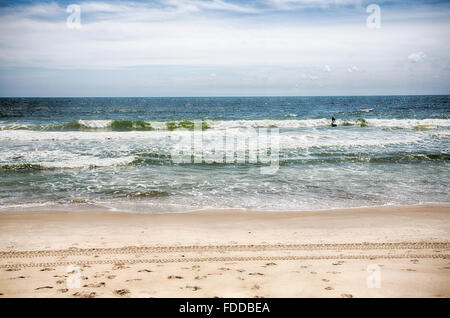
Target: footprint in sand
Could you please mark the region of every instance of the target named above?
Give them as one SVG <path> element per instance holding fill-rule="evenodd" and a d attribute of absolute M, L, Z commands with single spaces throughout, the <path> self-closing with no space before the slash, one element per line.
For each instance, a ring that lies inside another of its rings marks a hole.
<path fill-rule="evenodd" d="M 116 290 L 115 289 L 114 294 L 121 296 L 123 296 L 128 294 L 131 292 L 127 289 L 119 289 L 121 290 Z"/>
<path fill-rule="evenodd" d="M 10 272 L 13 271 L 19 271 L 22 269 L 16 268 L 9 268 L 7 269 L 4 270 Z"/>
<path fill-rule="evenodd" d="M 336 266 L 344 264 L 346 262 L 344 261 L 338 261 L 334 263 L 331 264 Z"/>
<path fill-rule="evenodd" d="M 237 269 L 237 271 L 241 273 L 247 271 L 244 269 Z"/>
<path fill-rule="evenodd" d="M 202 288 L 198 286 L 192 286 L 186 285 L 186 288 L 191 289 L 193 290 L 191 291 L 196 291 Z"/>
<path fill-rule="evenodd" d="M 19 279 L 23 279 L 31 277 L 29 276 L 20 276 L 16 277 L 10 278 L 10 280 Z"/>
<path fill-rule="evenodd" d="M 328 290 L 333 290 L 335 289 L 329 286 L 323 289 Z"/>
<path fill-rule="evenodd" d="M 52 271 L 56 269 L 53 268 L 44 268 L 39 271 Z"/>
<path fill-rule="evenodd" d="M 129 268 L 130 267 L 123 265 L 125 264 L 115 264 L 112 269 L 113 270 L 117 270 Z"/>
<path fill-rule="evenodd" d="M 255 272 L 254 273 L 250 273 L 247 275 L 256 275 L 263 276 L 264 274 L 263 273 Z"/>
<path fill-rule="evenodd" d="M 317 274 L 317 272 L 310 272 L 310 274 Z"/>
<path fill-rule="evenodd" d="M 341 297 L 346 298 L 353 298 L 353 295 L 351 294 L 341 294 Z"/>
<path fill-rule="evenodd" d="M 265 267 L 269 266 L 273 266 L 278 265 L 276 263 L 272 262 L 268 263 L 267 263 L 261 267 L 267 268 Z"/>
<path fill-rule="evenodd" d="M 206 275 L 210 276 L 215 275 L 220 276 L 224 274 L 222 273 L 209 273 Z"/>
<path fill-rule="evenodd" d="M 62 289 L 58 289 L 59 292 L 64 293 L 68 292 L 68 289 L 66 288 Z"/>
<path fill-rule="evenodd" d="M 56 281 L 56 284 L 62 284 L 66 281 L 64 280 L 60 280 Z"/>
<path fill-rule="evenodd" d="M 41 286 L 43 287 L 39 287 L 34 290 L 48 289 L 52 289 L 54 287 L 50 286 Z"/>
<path fill-rule="evenodd" d="M 98 282 L 100 283 L 95 283 L 84 285 L 83 286 L 83 287 L 87 287 L 96 288 L 104 287 L 106 286 L 105 282 Z"/>
<path fill-rule="evenodd" d="M 142 270 L 138 270 L 138 272 L 153 272 L 151 270 L 145 269 L 140 269 Z"/>
<path fill-rule="evenodd" d="M 109 279 L 113 279 L 117 276 L 115 275 L 108 275 L 107 278 Z"/>
<path fill-rule="evenodd" d="M 415 264 L 419 263 L 419 260 L 417 259 L 411 259 L 410 262 L 413 262 L 411 263 Z"/>
<path fill-rule="evenodd" d="M 208 275 L 205 275 L 201 276 L 196 276 L 195 278 L 196 280 L 200 280 L 208 277 L 206 276 Z"/>
<path fill-rule="evenodd" d="M 96 292 L 77 292 L 72 295 L 74 296 L 84 298 L 93 298 L 97 296 Z"/>
<path fill-rule="evenodd" d="M 137 279 L 132 279 L 126 280 L 126 282 L 141 281 L 142 281 L 142 279 L 136 278 Z"/>
<path fill-rule="evenodd" d="M 169 274 L 168 279 L 183 279 L 183 277 L 174 275 L 170 275 Z"/>
<path fill-rule="evenodd" d="M 331 281 L 327 279 L 322 279 L 322 281 L 327 282 Z"/>
<path fill-rule="evenodd" d="M 255 290 L 259 290 L 260 288 L 260 286 L 258 284 L 254 284 L 256 285 L 252 285 L 254 286 L 250 289 Z"/>

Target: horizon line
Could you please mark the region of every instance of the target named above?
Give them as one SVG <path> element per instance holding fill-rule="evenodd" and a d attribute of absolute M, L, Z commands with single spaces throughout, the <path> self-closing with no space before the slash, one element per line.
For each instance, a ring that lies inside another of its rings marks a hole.
<path fill-rule="evenodd" d="M 179 96 L 168 96 L 170 95 L 162 96 L 0 96 L 0 99 L 15 98 L 243 98 L 266 97 L 376 97 L 399 96 L 450 96 L 450 93 L 446 93 L 444 94 L 373 94 L 367 95 L 363 94 L 357 95 L 201 95 Z"/>

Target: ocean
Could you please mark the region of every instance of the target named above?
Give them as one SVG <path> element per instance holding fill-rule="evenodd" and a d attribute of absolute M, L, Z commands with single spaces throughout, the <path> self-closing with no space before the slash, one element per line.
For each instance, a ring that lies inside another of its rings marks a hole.
<path fill-rule="evenodd" d="M 449 204 L 450 156 L 450 96 L 387 96 L 331 97 L 231 97 L 147 98 L 0 98 L 0 211 L 59 209 L 68 210 L 103 210 L 151 213 L 212 209 L 240 208 L 258 210 L 313 210 L 388 205 Z M 201 151 L 208 152 L 230 136 L 236 140 L 233 150 L 244 152 L 244 160 L 232 160 L 224 149 L 224 160 L 196 160 L 191 157 L 182 162 L 175 159 L 176 154 L 193 148 L 193 133 L 202 135 Z M 246 137 L 253 133 L 266 134 L 271 146 L 267 146 L 267 154 L 276 155 L 276 169 L 270 173 L 261 173 L 267 163 L 251 160 Z M 331 127 L 331 116 L 336 117 L 337 127 Z M 191 131 L 195 125 L 200 131 Z"/>

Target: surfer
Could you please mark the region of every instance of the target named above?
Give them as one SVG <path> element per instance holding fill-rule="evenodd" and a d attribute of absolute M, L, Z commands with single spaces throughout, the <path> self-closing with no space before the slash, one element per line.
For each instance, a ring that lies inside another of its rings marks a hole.
<path fill-rule="evenodd" d="M 336 121 L 336 120 L 333 115 L 331 121 L 331 126 L 334 127 L 336 127 L 337 126 Z"/>

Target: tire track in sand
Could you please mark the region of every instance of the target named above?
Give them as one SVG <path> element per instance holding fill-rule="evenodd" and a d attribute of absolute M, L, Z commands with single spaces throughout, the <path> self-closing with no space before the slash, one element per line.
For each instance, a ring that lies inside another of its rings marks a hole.
<path fill-rule="evenodd" d="M 201 245 L 179 246 L 145 246 L 141 247 L 133 246 L 129 246 L 117 248 L 74 248 L 54 250 L 16 251 L 0 251 L 0 259 L 24 258 L 43 257 L 59 257 L 85 255 L 88 256 L 92 254 L 104 254 L 108 255 L 127 254 L 166 253 L 189 252 L 202 252 L 215 251 L 219 252 L 242 251 L 249 251 L 254 252 L 276 250 L 300 250 L 304 251 L 325 250 L 374 250 L 435 249 L 450 249 L 450 242 L 400 242 L 396 243 L 384 242 L 378 242 L 376 243 L 352 243 L 330 244 L 271 244 L 229 245 Z"/>
<path fill-rule="evenodd" d="M 180 258 L 150 259 L 128 259 L 81 261 L 67 261 L 35 263 L 25 263 L 0 265 L 0 269 L 35 267 L 51 267 L 75 265 L 94 265 L 103 264 L 128 265 L 150 263 L 186 263 L 209 262 L 222 262 L 257 261 L 267 261 L 276 260 L 280 261 L 305 260 L 316 260 L 339 259 L 367 259 L 371 260 L 380 259 L 402 259 L 406 258 L 419 259 L 450 259 L 450 254 L 404 254 L 394 255 L 390 254 L 368 255 L 341 255 L 322 255 L 318 256 L 312 255 L 308 256 L 261 256 L 239 257 L 202 257 Z"/>
<path fill-rule="evenodd" d="M 0 269 L 34 267 L 50 267 L 74 265 L 121 264 L 164 263 L 213 262 L 265 261 L 278 260 L 278 261 L 336 259 L 392 259 L 411 258 L 450 259 L 450 254 L 445 254 L 442 250 L 450 250 L 450 242 L 401 242 L 395 243 L 379 242 L 377 243 L 354 243 L 332 244 L 273 244 L 249 245 L 165 246 L 148 246 L 140 247 L 132 246 L 116 248 L 91 248 L 85 249 L 73 248 L 58 250 L 21 251 L 6 251 L 0 252 L 0 260 L 4 262 L 21 259 L 19 263 L 0 264 Z M 221 253 L 232 252 L 248 252 L 242 256 L 210 256 L 178 257 L 174 256 L 162 258 L 136 258 L 136 255 L 149 254 L 179 253 L 180 252 L 190 253 L 203 252 L 217 252 Z M 39 262 L 34 262 L 26 259 L 78 256 L 90 257 L 95 255 L 114 256 L 119 256 L 113 259 L 98 259 L 92 260 L 88 259 L 67 261 L 57 260 L 43 260 Z M 308 252 L 321 251 L 333 251 L 335 254 L 329 253 L 321 255 L 277 255 L 273 256 L 265 255 L 257 255 L 258 252 L 273 251 L 271 250 Z M 381 250 L 392 251 L 404 251 L 398 254 L 375 254 Z M 429 253 L 412 253 L 414 250 L 421 250 Z M 364 254 L 358 254 L 354 251 L 364 251 Z M 120 257 L 128 254 L 130 257 Z"/>

